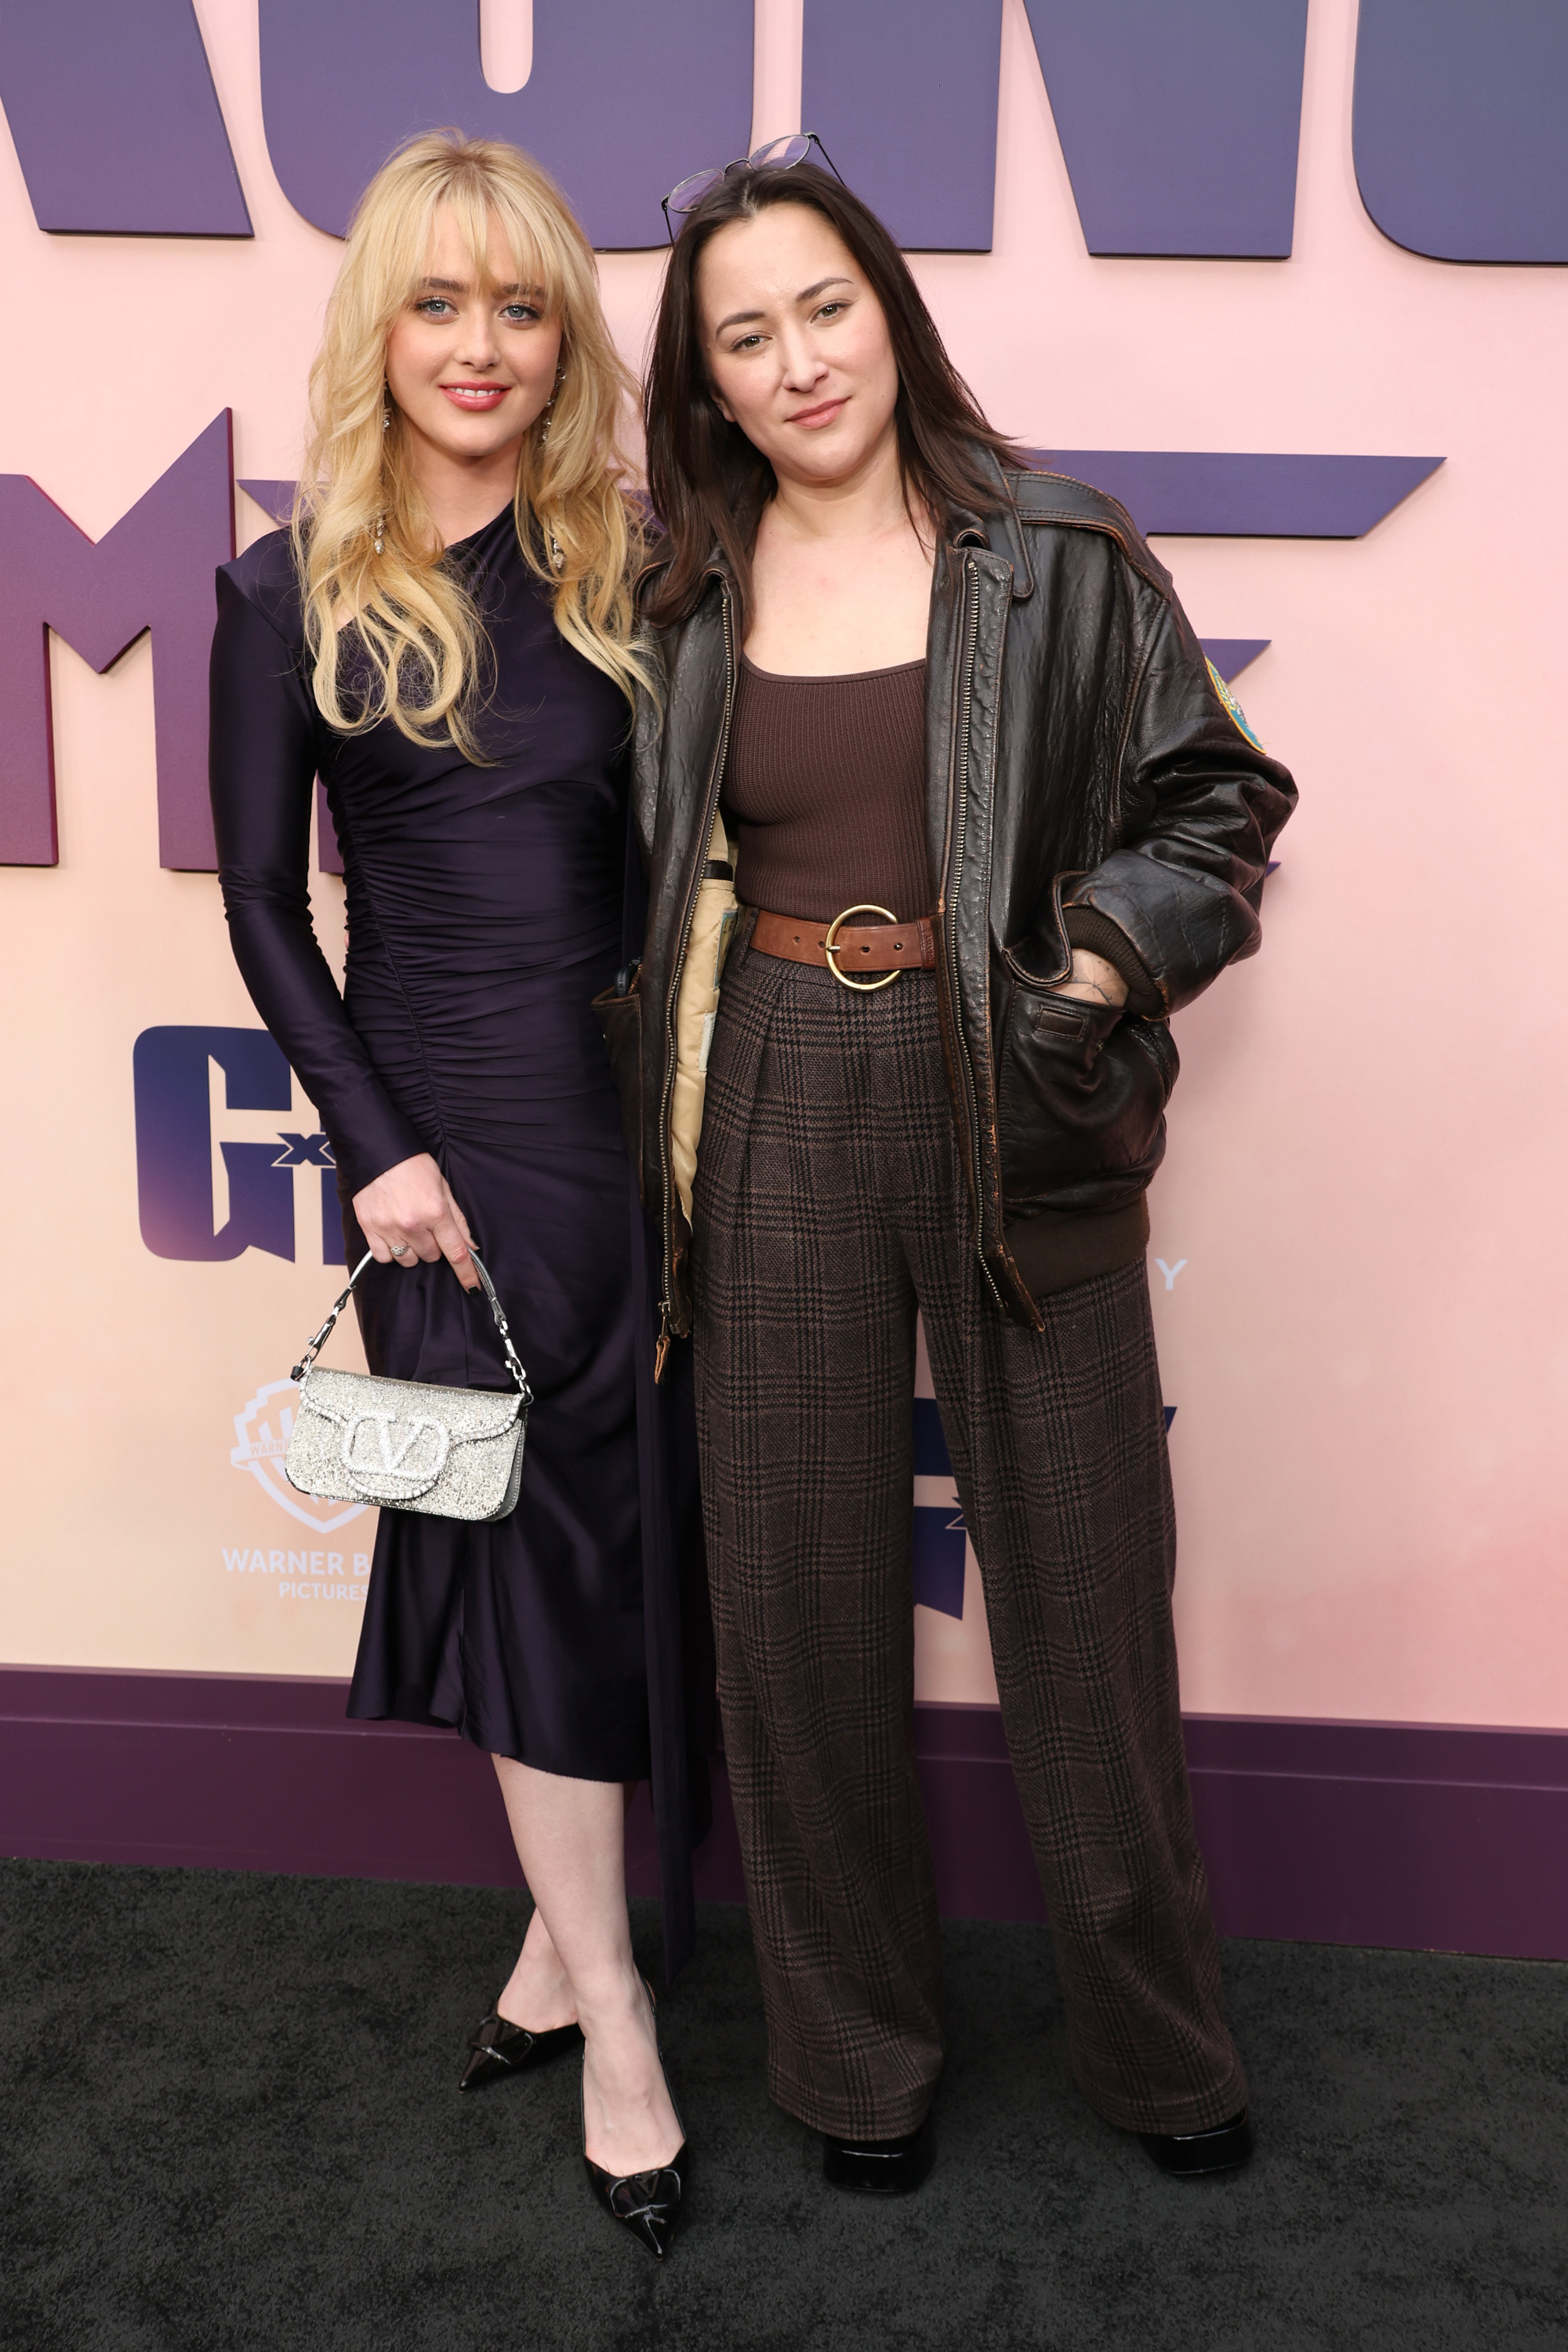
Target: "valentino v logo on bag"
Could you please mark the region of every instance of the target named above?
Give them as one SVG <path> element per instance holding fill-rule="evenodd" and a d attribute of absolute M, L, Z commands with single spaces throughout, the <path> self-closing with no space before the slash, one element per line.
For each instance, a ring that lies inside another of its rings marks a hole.
<path fill-rule="evenodd" d="M 283 1470 L 296 1489 L 321 1499 L 357 1501 L 473 1522 L 491 1522 L 508 1517 L 517 1503 L 531 1391 L 491 1279 L 476 1254 L 471 1257 L 493 1316 L 516 1393 L 442 1387 L 327 1369 L 315 1360 L 373 1256 L 367 1252 L 290 1376 L 300 1383 L 300 1399 Z"/>

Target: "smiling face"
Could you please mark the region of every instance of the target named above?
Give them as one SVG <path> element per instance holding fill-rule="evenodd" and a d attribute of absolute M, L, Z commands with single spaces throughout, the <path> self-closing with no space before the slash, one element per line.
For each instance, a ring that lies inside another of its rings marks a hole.
<path fill-rule="evenodd" d="M 899 375 L 885 314 L 869 284 L 829 220 L 811 206 L 785 201 L 715 231 L 700 256 L 696 280 L 704 352 L 715 399 L 721 412 L 772 464 L 781 482 L 826 485 L 850 481 L 885 453 L 893 436 Z"/>
<path fill-rule="evenodd" d="M 416 469 L 422 458 L 448 466 L 492 467 L 509 451 L 514 458 L 524 434 L 544 409 L 553 389 L 562 341 L 562 320 L 546 316 L 542 290 L 516 283 L 516 265 L 499 222 L 491 217 L 484 281 L 478 284 L 467 240 L 448 209 L 438 212 L 425 276 L 393 326 L 385 350 L 387 387 L 413 440 Z"/>

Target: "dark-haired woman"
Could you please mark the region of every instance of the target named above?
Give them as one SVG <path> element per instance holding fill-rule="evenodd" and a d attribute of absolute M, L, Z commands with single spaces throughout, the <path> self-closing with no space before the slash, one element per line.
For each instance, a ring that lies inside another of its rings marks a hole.
<path fill-rule="evenodd" d="M 773 2095 L 825 2138 L 827 2179 L 871 2192 L 915 2187 L 931 2161 L 931 2106 L 942 2063 L 937 1904 L 911 1751 L 910 1416 L 916 1308 L 984 1590 L 1005 1734 L 1050 1911 L 1076 2077 L 1098 2111 L 1179 2173 L 1227 2168 L 1250 2151 L 1243 2071 L 1223 2015 L 1215 1941 L 1184 1764 L 1171 1610 L 1173 1519 L 1145 1275 L 1146 1205 L 1177 1061 L 1167 1018 L 1257 944 L 1268 850 L 1295 796 L 1205 660 L 1164 572 L 1115 502 L 1073 481 L 1027 471 L 974 408 L 886 230 L 838 182 L 809 164 L 731 169 L 691 210 L 670 259 L 647 394 L 650 492 L 670 536 L 645 606 L 666 641 L 667 723 L 644 727 L 637 785 L 653 893 L 639 1002 L 644 1191 L 663 1220 L 665 1333 L 695 1333 L 703 1486 L 726 1745 L 767 2012 Z M 716 927 L 704 909 L 732 845 L 740 902 L 715 1013 Z"/>

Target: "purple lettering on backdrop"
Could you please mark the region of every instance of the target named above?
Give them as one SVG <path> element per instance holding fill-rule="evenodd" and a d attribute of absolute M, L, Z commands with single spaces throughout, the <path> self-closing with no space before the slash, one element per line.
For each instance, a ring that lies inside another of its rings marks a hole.
<path fill-rule="evenodd" d="M 229 411 L 225 410 L 100 541 L 92 542 L 27 476 L 0 474 L 0 677 L 7 721 L 0 743 L 0 864 L 50 865 L 58 863 L 47 632 L 52 628 L 100 674 L 142 634 L 152 630 L 160 862 L 165 867 L 211 871 L 216 864 L 206 781 L 207 660 L 213 628 L 213 572 L 234 553 Z"/>
<path fill-rule="evenodd" d="M 528 84 L 511 95 L 490 90 L 480 69 L 478 0 L 260 0 L 263 109 L 271 163 L 291 204 L 317 226 L 342 236 L 357 196 L 393 149 L 411 134 L 446 124 L 521 143 L 558 179 L 596 247 L 636 248 L 666 241 L 659 198 L 684 175 L 746 152 L 752 108 L 752 0 L 534 0 L 533 63 Z"/>
<path fill-rule="evenodd" d="M 1285 257 L 1291 250 L 1308 0 L 1025 0 L 1088 249 L 1097 255 Z"/>
<path fill-rule="evenodd" d="M 1025 453 L 1044 470 L 1060 473 L 1106 491 L 1125 506 L 1144 535 L 1251 536 L 1352 539 L 1365 535 L 1445 461 L 1442 457 L 1233 453 L 1036 450 Z"/>
<path fill-rule="evenodd" d="M 177 1260 L 216 1262 L 232 1259 L 252 1245 L 289 1261 L 295 1256 L 293 1182 L 283 1130 L 272 1141 L 219 1141 L 229 1191 L 229 1213 L 221 1232 L 215 1227 L 209 1062 L 223 1071 L 223 1099 L 229 1110 L 266 1110 L 288 1118 L 291 1100 L 290 1071 L 283 1052 L 263 1029 L 160 1025 L 141 1032 L 133 1047 L 133 1085 L 140 1223 L 144 1244 L 156 1255 Z"/>
<path fill-rule="evenodd" d="M 879 214 L 904 249 L 987 250 L 992 247 L 1002 0 L 804 0 L 802 128 L 816 132 L 848 184 Z"/>
<path fill-rule="evenodd" d="M 1360 194 L 1371 217 L 1392 241 L 1428 257 L 1462 262 L 1568 264 L 1568 10 L 1560 0 L 1361 0 L 1353 100 L 1353 156 Z"/>
<path fill-rule="evenodd" d="M 0 91 L 38 226 L 52 233 L 249 237 L 252 231 L 191 0 L 37 0 L 0 9 Z"/>

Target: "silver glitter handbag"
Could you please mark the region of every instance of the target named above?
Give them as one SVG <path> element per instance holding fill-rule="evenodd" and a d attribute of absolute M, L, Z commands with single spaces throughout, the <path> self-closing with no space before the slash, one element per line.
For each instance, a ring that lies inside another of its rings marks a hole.
<path fill-rule="evenodd" d="M 367 1252 L 290 1376 L 300 1389 L 284 1465 L 289 1482 L 301 1493 L 324 1500 L 351 1500 L 470 1522 L 495 1522 L 510 1515 L 518 1499 L 531 1390 L 489 1276 L 476 1254 L 471 1258 L 491 1309 L 516 1393 L 446 1387 L 321 1368 L 315 1360 L 374 1255 Z"/>

